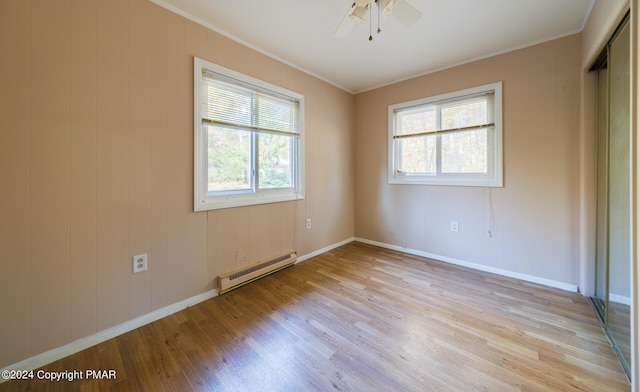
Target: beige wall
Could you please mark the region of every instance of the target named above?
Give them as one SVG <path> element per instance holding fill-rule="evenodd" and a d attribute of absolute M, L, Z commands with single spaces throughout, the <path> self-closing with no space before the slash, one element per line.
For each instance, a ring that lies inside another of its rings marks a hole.
<path fill-rule="evenodd" d="M 578 232 L 579 152 L 578 148 L 579 120 L 581 35 L 578 34 L 428 75 L 356 95 L 356 236 L 452 259 L 573 285 L 577 285 L 579 273 L 578 252 Z M 390 185 L 387 181 L 387 110 L 388 105 L 489 83 L 503 80 L 504 162 L 505 188 Z M 450 232 L 449 221 L 459 221 L 459 233 Z M 487 234 L 493 210 L 493 237 Z"/>
<path fill-rule="evenodd" d="M 9 0 L 0 2 L 0 184 L 0 310 L 0 368 L 215 288 L 214 279 L 221 273 L 238 266 L 236 250 L 245 251 L 248 264 L 294 249 L 302 256 L 354 236 L 354 99 L 351 95 L 248 48 L 144 0 L 56 1 L 33 2 Z M 197 213 L 193 212 L 193 59 L 194 55 L 298 92 L 306 97 L 306 199 L 301 201 Z M 140 253 L 149 253 L 149 271 L 132 276 L 131 256 Z M 314 221 L 310 231 L 304 225 L 307 216 Z"/>

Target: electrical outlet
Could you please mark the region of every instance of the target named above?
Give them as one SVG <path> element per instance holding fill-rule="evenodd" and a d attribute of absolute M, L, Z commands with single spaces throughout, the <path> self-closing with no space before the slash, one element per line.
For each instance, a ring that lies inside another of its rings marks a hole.
<path fill-rule="evenodd" d="M 132 260 L 133 264 L 133 272 L 134 274 L 140 272 L 146 271 L 147 269 L 147 254 L 145 253 L 146 254 L 142 254 L 134 256 L 133 256 Z"/>
<path fill-rule="evenodd" d="M 306 221 L 306 228 L 309 229 L 311 228 L 311 218 L 307 218 Z"/>
<path fill-rule="evenodd" d="M 459 230 L 458 221 L 451 221 L 450 226 L 450 230 L 453 232 L 458 232 Z"/>

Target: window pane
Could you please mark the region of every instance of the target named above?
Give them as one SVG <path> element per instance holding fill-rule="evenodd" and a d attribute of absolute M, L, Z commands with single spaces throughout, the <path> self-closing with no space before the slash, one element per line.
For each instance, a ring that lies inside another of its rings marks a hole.
<path fill-rule="evenodd" d="M 482 129 L 441 134 L 442 152 L 442 173 L 487 173 L 488 169 L 487 158 L 487 128 Z"/>
<path fill-rule="evenodd" d="M 207 131 L 208 151 L 208 192 L 240 190 L 251 190 L 251 132 L 212 126 L 207 126 L 203 124 Z"/>
<path fill-rule="evenodd" d="M 478 125 L 487 124 L 487 103 L 486 98 L 482 98 L 482 99 L 463 102 L 444 107 L 441 110 L 441 130 L 454 129 Z"/>
<path fill-rule="evenodd" d="M 292 174 L 292 163 L 293 137 L 269 134 L 259 134 L 259 160 L 258 164 L 259 170 L 259 188 L 263 189 L 274 188 L 288 188 L 293 187 Z"/>
<path fill-rule="evenodd" d="M 425 107 L 417 110 L 403 112 L 398 114 L 399 118 L 399 129 L 395 131 L 397 135 L 404 135 L 436 130 L 436 112 L 435 107 Z"/>
<path fill-rule="evenodd" d="M 427 136 L 409 137 L 398 139 L 400 154 L 399 171 L 410 174 L 436 174 L 436 135 L 429 135 Z"/>

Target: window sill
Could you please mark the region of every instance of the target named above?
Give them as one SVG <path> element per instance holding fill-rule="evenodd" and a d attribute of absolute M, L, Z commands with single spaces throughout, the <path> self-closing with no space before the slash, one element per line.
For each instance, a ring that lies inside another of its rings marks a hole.
<path fill-rule="evenodd" d="M 459 178 L 428 177 L 421 176 L 417 177 L 390 178 L 388 182 L 392 185 L 424 185 L 447 186 L 457 186 L 480 187 L 496 187 L 500 188 L 503 187 L 503 183 L 502 179 L 494 179 L 480 178 L 476 179 L 464 178 L 465 179 Z"/>
<path fill-rule="evenodd" d="M 247 206 L 285 202 L 305 199 L 303 194 L 271 195 L 261 195 L 251 194 L 253 195 L 243 197 L 233 196 L 223 196 L 211 197 L 203 201 L 195 200 L 194 205 L 195 212 Z"/>

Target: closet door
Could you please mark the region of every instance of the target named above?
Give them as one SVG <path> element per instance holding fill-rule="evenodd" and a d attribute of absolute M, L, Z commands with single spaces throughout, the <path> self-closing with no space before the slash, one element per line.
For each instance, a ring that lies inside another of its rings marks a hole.
<path fill-rule="evenodd" d="M 595 295 L 592 300 L 604 325 L 606 331 L 628 375 L 631 361 L 630 354 L 631 240 L 631 155 L 630 98 L 630 30 L 628 16 L 621 24 L 592 69 L 598 72 L 597 143 L 596 176 L 597 180 L 596 243 L 596 276 Z"/>
<path fill-rule="evenodd" d="M 597 148 L 596 171 L 597 178 L 596 233 L 596 279 L 594 304 L 602 320 L 606 323 L 606 305 L 608 294 L 608 221 L 608 155 L 609 151 L 608 142 L 608 110 L 609 106 L 608 95 L 608 74 L 605 61 L 596 72 L 598 72 L 597 135 L 596 144 Z"/>
<path fill-rule="evenodd" d="M 630 138 L 631 134 L 630 119 L 630 58 L 629 23 L 625 23 L 611 41 L 608 53 L 609 108 L 608 121 L 609 125 L 608 146 L 608 257 L 609 264 L 608 279 L 607 326 L 627 364 L 631 364 L 630 353 L 630 279 L 631 255 L 631 153 Z"/>

